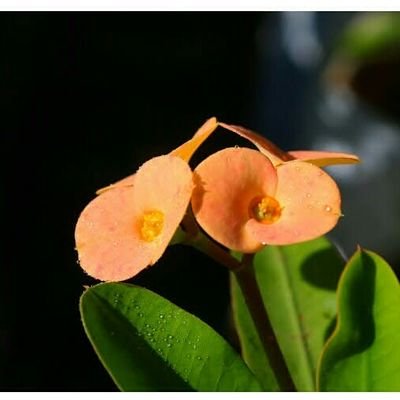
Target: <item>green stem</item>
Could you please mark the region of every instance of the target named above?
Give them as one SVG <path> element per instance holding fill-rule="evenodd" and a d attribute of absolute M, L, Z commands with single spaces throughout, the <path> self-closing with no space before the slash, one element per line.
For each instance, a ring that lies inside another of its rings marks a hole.
<path fill-rule="evenodd" d="M 219 245 L 205 235 L 198 229 L 192 214 L 188 214 L 184 224 L 187 232 L 186 239 L 181 243 L 190 245 L 204 253 L 219 263 L 229 268 L 235 275 L 245 300 L 259 337 L 276 379 L 281 390 L 289 392 L 297 391 L 286 364 L 264 304 L 256 279 L 253 264 L 253 255 L 244 255 L 242 262 L 240 262 Z"/>
<path fill-rule="evenodd" d="M 253 265 L 253 255 L 245 255 L 242 263 L 243 267 L 234 271 L 237 280 L 256 328 L 258 335 L 280 388 L 282 391 L 291 392 L 296 391 L 294 383 L 288 369 L 281 351 L 274 331 L 263 301 L 257 282 Z"/>
<path fill-rule="evenodd" d="M 203 234 L 204 233 L 199 232 L 195 237 L 189 237 L 187 243 L 188 244 L 207 255 L 214 260 L 221 264 L 225 266 L 232 271 L 242 268 L 242 264 L 236 259 L 229 254 L 229 253 L 216 243 Z"/>

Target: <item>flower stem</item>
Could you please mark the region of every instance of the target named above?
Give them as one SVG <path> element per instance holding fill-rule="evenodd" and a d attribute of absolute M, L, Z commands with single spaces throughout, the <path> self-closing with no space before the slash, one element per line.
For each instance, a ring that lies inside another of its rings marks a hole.
<path fill-rule="evenodd" d="M 281 351 L 269 317 L 264 305 L 263 300 L 257 282 L 253 265 L 253 255 L 244 255 L 242 263 L 242 268 L 234 270 L 234 273 L 245 300 L 259 337 L 281 391 L 291 392 L 296 390 L 294 383 L 288 369 Z"/>
<path fill-rule="evenodd" d="M 186 239 L 180 243 L 190 245 L 195 248 L 204 253 L 219 263 L 225 266 L 233 273 L 234 273 L 244 297 L 252 319 L 255 325 L 257 332 L 278 384 L 281 390 L 289 392 L 297 391 L 286 364 L 267 312 L 265 308 L 255 275 L 253 263 L 253 255 L 244 255 L 241 263 L 227 251 L 205 235 L 199 230 L 192 214 L 188 213 L 183 222 L 186 233 Z"/>
<path fill-rule="evenodd" d="M 225 250 L 215 242 L 211 240 L 200 231 L 195 237 L 190 237 L 187 243 L 188 244 L 207 255 L 214 260 L 228 268 L 229 270 L 234 271 L 241 268 L 242 264 Z"/>

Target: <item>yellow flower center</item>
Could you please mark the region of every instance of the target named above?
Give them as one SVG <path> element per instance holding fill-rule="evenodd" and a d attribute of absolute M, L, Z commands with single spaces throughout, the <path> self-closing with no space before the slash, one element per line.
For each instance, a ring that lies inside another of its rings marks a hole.
<path fill-rule="evenodd" d="M 258 196 L 253 199 L 250 203 L 249 210 L 250 217 L 254 218 L 258 221 L 264 224 L 271 224 L 275 222 L 280 218 L 282 209 L 279 203 L 274 197 L 268 196 Z"/>
<path fill-rule="evenodd" d="M 158 210 L 154 210 L 152 211 L 144 212 L 143 216 L 141 228 L 140 230 L 141 236 L 144 241 L 151 242 L 155 240 L 161 233 L 164 226 L 164 213 Z"/>

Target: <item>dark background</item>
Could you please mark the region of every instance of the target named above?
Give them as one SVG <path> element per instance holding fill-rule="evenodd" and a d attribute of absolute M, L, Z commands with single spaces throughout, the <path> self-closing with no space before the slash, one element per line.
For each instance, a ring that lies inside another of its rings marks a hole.
<path fill-rule="evenodd" d="M 1 198 L 4 216 L 0 287 L 0 389 L 12 391 L 100 391 L 115 390 L 115 386 L 101 366 L 84 334 L 80 321 L 78 303 L 84 285 L 96 283 L 78 267 L 73 236 L 75 223 L 82 209 L 93 197 L 97 189 L 134 172 L 146 159 L 168 152 L 189 138 L 206 119 L 213 115 L 222 121 L 240 124 L 265 133 L 283 148 L 307 147 L 312 141 L 310 132 L 321 130 L 308 121 L 315 119 L 320 70 L 326 59 L 324 55 L 305 67 L 293 61 L 285 49 L 284 39 L 288 18 L 280 13 L 182 13 L 0 13 L 0 63 L 1 143 L 3 167 Z M 229 295 L 227 271 L 191 249 L 171 247 L 156 265 L 131 281 L 152 289 L 199 316 L 227 336 Z M 347 13 L 318 13 L 314 20 L 322 48 L 328 52 L 339 30 L 353 14 Z M 366 229 L 352 226 L 347 231 L 344 227 L 336 239 L 350 250 L 355 248 L 357 233 Z M 238 139 L 216 136 L 201 151 L 207 152 L 223 144 L 235 145 Z M 365 245 L 374 244 L 373 238 L 366 236 Z M 396 253 L 390 253 L 388 257 L 396 261 Z M 347 192 L 353 186 L 344 182 Z"/>

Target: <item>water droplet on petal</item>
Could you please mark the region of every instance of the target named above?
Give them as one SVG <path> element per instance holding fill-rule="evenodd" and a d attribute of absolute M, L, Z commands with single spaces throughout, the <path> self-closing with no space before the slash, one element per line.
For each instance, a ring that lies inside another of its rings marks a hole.
<path fill-rule="evenodd" d="M 307 193 L 306 196 L 307 198 L 311 198 L 311 193 Z"/>
<path fill-rule="evenodd" d="M 324 208 L 325 211 L 327 212 L 331 212 L 332 211 L 332 207 L 328 205 L 327 204 Z"/>

